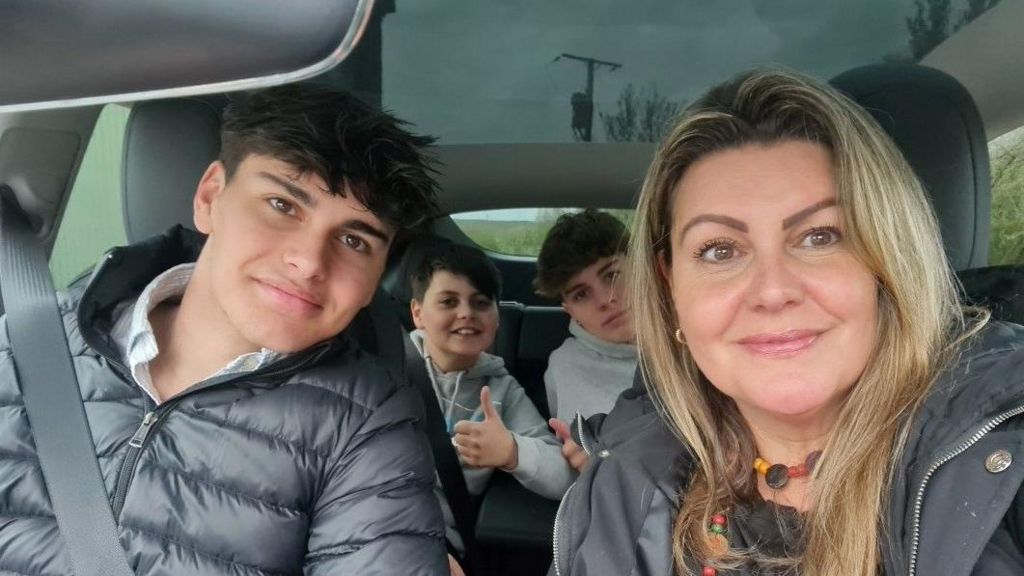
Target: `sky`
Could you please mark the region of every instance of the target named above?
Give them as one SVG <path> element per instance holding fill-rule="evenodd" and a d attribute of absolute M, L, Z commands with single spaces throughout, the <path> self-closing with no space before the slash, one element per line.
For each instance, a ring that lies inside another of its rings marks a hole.
<path fill-rule="evenodd" d="M 612 113 L 619 95 L 628 83 L 657 92 L 678 103 L 693 100 L 711 85 L 749 67 L 780 64 L 826 78 L 863 63 L 882 61 L 883 57 L 908 54 L 906 19 L 914 13 L 914 0 L 396 0 L 396 11 L 386 16 L 383 25 L 383 104 L 424 132 L 440 136 L 442 143 L 527 142 L 572 142 L 570 95 L 586 86 L 585 65 L 556 57 L 564 52 L 623 64 L 618 70 L 598 69 L 595 83 L 596 110 Z M 594 114 L 595 141 L 605 141 L 600 119 Z M 955 13 L 966 0 L 953 0 Z"/>

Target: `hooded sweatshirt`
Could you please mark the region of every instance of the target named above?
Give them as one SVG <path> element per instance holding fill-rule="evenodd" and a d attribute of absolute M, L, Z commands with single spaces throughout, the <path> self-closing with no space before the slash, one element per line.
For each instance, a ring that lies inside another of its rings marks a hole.
<path fill-rule="evenodd" d="M 598 338 L 574 321 L 569 324 L 570 337 L 558 348 L 552 352 L 544 378 L 549 408 L 553 416 L 568 422 L 572 420 L 577 412 L 586 418 L 598 413 L 606 413 L 610 411 L 620 393 L 631 386 L 637 365 L 637 349 L 635 345 L 611 343 Z"/>
<path fill-rule="evenodd" d="M 508 372 L 501 357 L 482 352 L 474 366 L 464 371 L 444 373 L 434 365 L 424 344 L 426 334 L 421 330 L 415 330 L 409 335 L 417 350 L 422 355 L 450 435 L 456 423 L 463 420 L 483 422 L 484 416 L 480 401 L 480 393 L 483 386 L 490 386 L 492 401 L 505 426 L 512 434 L 518 449 L 518 466 L 511 473 L 524 487 L 546 498 L 559 500 L 575 478 L 570 467 L 562 455 L 560 442 L 549 430 L 546 422 L 520 385 Z M 462 469 L 468 491 L 475 496 L 483 492 L 494 469 L 469 467 L 462 462 Z M 434 488 L 444 510 L 449 541 L 461 551 L 461 539 L 457 538 L 454 520 L 438 481 Z"/>
<path fill-rule="evenodd" d="M 409 335 L 420 354 L 424 356 L 428 373 L 430 377 L 449 431 L 453 434 L 454 425 L 461 420 L 483 421 L 484 416 L 480 401 L 480 391 L 485 385 L 490 387 L 492 400 L 506 427 L 512 434 L 518 447 L 518 466 L 511 474 L 528 489 L 550 499 L 560 499 L 574 478 L 567 463 L 561 453 L 560 443 L 549 430 L 547 424 L 523 389 L 505 367 L 503 358 L 483 352 L 474 366 L 464 371 L 443 373 L 433 364 L 424 345 L 425 333 L 419 329 Z M 470 468 L 463 465 L 463 471 L 469 492 L 474 496 L 482 493 L 493 470 L 488 468 Z"/>

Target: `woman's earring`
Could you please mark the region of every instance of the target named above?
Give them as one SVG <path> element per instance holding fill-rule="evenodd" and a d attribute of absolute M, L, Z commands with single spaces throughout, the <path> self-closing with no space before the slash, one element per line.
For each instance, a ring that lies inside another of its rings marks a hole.
<path fill-rule="evenodd" d="M 682 345 L 686 345 L 686 342 L 682 332 L 681 328 L 677 328 L 674 333 L 675 340 Z"/>

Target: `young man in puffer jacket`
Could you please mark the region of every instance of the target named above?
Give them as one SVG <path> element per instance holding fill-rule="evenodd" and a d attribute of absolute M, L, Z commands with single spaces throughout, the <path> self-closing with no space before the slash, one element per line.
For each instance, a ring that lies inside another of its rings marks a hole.
<path fill-rule="evenodd" d="M 223 121 L 221 154 L 202 176 L 194 196 L 194 223 L 200 234 L 177 227 L 161 237 L 112 251 L 97 267 L 87 286 L 60 297 L 66 330 L 97 455 L 128 562 L 136 574 L 446 574 L 443 521 L 432 491 L 434 472 L 426 439 L 413 427 L 423 411 L 415 392 L 372 356 L 363 353 L 343 331 L 373 296 L 392 241 L 418 227 L 434 210 L 435 185 L 422 150 L 431 140 L 406 133 L 400 122 L 346 95 L 326 88 L 294 85 L 262 91 L 229 107 Z M 71 569 L 41 474 L 12 359 L 5 321 L 0 320 L 0 517 L 0 573 L 71 574 Z"/>

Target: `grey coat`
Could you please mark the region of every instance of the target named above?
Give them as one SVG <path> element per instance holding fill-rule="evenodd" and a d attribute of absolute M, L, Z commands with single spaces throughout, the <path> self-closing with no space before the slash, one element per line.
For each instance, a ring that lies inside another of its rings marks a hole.
<path fill-rule="evenodd" d="M 964 576 L 974 574 L 997 575 L 1024 574 L 1024 497 L 1020 489 L 1024 479 L 1024 383 L 1024 327 L 994 322 L 978 336 L 936 383 L 916 418 L 889 497 L 888 538 L 883 550 L 884 574 Z M 695 465 L 685 446 L 674 437 L 655 410 L 640 384 L 622 395 L 609 416 L 577 423 L 585 449 L 596 457 L 563 499 L 556 519 L 552 573 L 558 576 L 673 575 L 671 536 L 680 487 L 685 485 Z"/>
<path fill-rule="evenodd" d="M 254 372 L 210 379 L 154 408 L 147 394 L 127 376 L 109 336 L 114 306 L 137 294 L 157 273 L 196 256 L 197 238 L 178 230 L 154 242 L 117 251 L 103 263 L 84 293 L 61 299 L 63 318 L 98 459 L 130 565 L 138 575 L 228 574 L 232 575 L 337 574 L 447 574 L 441 515 L 431 490 L 435 473 L 426 440 L 413 426 L 423 409 L 415 392 L 343 336 Z M 72 573 L 40 471 L 13 363 L 4 320 L 0 320 L 0 575 L 61 575 Z"/>

